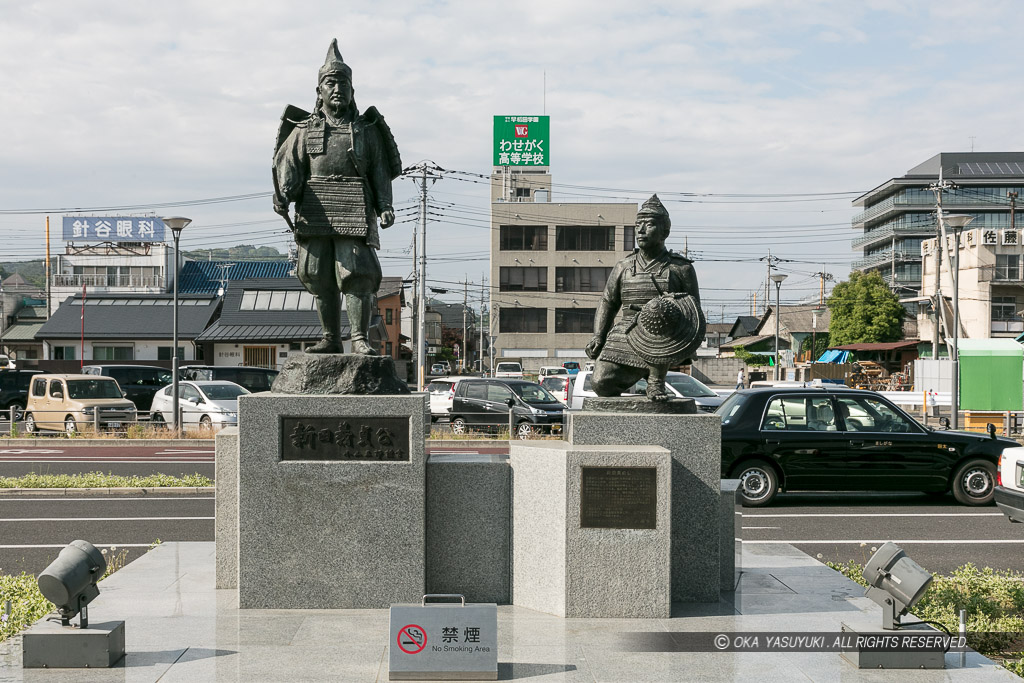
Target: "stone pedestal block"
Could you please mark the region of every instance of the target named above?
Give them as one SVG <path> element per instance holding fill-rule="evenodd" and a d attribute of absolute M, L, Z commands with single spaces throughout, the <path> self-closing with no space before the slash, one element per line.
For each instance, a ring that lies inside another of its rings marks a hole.
<path fill-rule="evenodd" d="M 671 458 L 665 448 L 644 446 L 631 447 L 569 446 L 562 442 L 540 442 L 528 444 L 511 443 L 510 450 L 513 484 L 512 600 L 515 605 L 565 617 L 667 618 L 670 614 Z"/>
<path fill-rule="evenodd" d="M 215 485 L 216 489 L 215 510 L 215 546 L 216 550 L 215 569 L 215 584 L 218 589 L 237 589 L 238 569 L 238 531 L 239 527 L 238 508 L 239 445 L 238 427 L 230 427 L 222 430 L 215 436 Z"/>
<path fill-rule="evenodd" d="M 733 591 L 738 584 L 741 568 L 742 546 L 742 516 L 737 514 L 738 492 L 740 482 L 736 479 L 721 479 L 720 512 L 721 529 L 720 534 L 720 582 L 722 591 Z"/>
<path fill-rule="evenodd" d="M 425 590 L 425 451 L 423 438 L 426 398 L 423 394 L 382 396 L 330 395 L 306 396 L 263 393 L 239 397 L 238 558 L 239 603 L 242 608 L 286 609 L 385 608 L 392 603 L 419 601 Z"/>
<path fill-rule="evenodd" d="M 510 546 L 510 469 L 507 457 L 496 455 L 431 455 L 427 464 L 427 594 L 463 594 L 468 602 L 508 604 L 510 592 L 509 558 Z"/>
<path fill-rule="evenodd" d="M 651 414 L 640 412 L 596 412 L 584 410 L 569 413 L 567 439 L 576 448 L 594 445 L 616 445 L 621 448 L 648 445 L 660 446 L 670 450 L 672 458 L 672 600 L 680 602 L 718 602 L 720 587 L 720 528 L 721 424 L 719 416 L 711 414 Z"/>

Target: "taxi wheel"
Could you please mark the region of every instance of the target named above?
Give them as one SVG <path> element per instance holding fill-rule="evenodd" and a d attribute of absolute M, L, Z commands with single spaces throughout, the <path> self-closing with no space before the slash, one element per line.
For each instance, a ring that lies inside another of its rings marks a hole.
<path fill-rule="evenodd" d="M 75 433 L 77 430 L 77 426 L 73 416 L 67 415 L 64 421 L 64 431 L 69 434 Z"/>
<path fill-rule="evenodd" d="M 734 469 L 732 477 L 740 480 L 740 492 L 741 502 L 744 507 L 758 507 L 768 505 L 774 498 L 778 490 L 778 476 L 774 468 L 768 462 L 761 460 L 752 460 L 743 463 Z"/>
<path fill-rule="evenodd" d="M 974 459 L 966 462 L 957 470 L 953 477 L 952 486 L 953 495 L 958 502 L 965 505 L 977 506 L 989 504 L 993 501 L 996 476 L 995 467 L 991 462 L 983 459 Z"/>

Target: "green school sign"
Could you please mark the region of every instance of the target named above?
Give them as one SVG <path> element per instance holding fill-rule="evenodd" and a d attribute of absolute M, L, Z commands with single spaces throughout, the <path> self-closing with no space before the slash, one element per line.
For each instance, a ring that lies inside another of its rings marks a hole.
<path fill-rule="evenodd" d="M 550 166 L 549 116 L 494 116 L 493 166 Z"/>

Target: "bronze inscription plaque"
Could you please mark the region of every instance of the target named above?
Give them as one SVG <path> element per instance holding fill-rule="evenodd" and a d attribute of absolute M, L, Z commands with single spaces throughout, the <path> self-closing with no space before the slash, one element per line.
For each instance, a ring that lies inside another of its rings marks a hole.
<path fill-rule="evenodd" d="M 582 467 L 580 526 L 586 528 L 638 529 L 655 529 L 657 512 L 657 469 L 653 467 Z"/>
<path fill-rule="evenodd" d="M 402 417 L 281 417 L 281 460 L 380 461 L 410 461 L 409 419 Z"/>

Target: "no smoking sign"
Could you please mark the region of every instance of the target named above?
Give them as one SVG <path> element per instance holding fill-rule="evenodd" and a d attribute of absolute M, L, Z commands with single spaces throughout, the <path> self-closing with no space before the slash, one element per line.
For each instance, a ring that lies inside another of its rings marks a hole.
<path fill-rule="evenodd" d="M 391 605 L 390 614 L 389 680 L 497 680 L 497 608 L 495 604 L 464 604 L 462 595 L 428 595 L 421 604 Z M 427 602 L 438 599 L 458 599 L 459 602 Z"/>
<path fill-rule="evenodd" d="M 410 624 L 400 628 L 397 640 L 398 647 L 404 652 L 411 655 L 421 653 L 426 646 L 427 638 L 425 633 L 422 628 L 414 624 Z"/>

